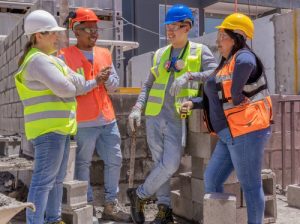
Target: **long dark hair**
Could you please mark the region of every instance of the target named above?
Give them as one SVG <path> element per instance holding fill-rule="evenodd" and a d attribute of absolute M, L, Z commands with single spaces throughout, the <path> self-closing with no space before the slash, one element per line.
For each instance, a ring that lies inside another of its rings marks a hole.
<path fill-rule="evenodd" d="M 20 58 L 18 62 L 18 66 L 20 66 L 23 62 L 27 54 L 33 46 L 35 43 L 36 45 L 36 35 L 34 34 L 32 34 L 29 39 L 29 40 L 26 44 L 23 51 L 23 55 Z"/>
<path fill-rule="evenodd" d="M 246 43 L 246 38 L 240 34 L 233 32 L 232 30 L 224 29 L 224 30 L 234 41 L 234 45 L 228 57 L 229 58 L 233 56 L 238 50 L 245 48 L 249 50 L 249 51 L 253 53 L 256 59 L 257 67 L 257 72 L 262 73 L 265 71 L 264 66 L 261 60 Z M 222 56 L 221 60 L 218 66 L 213 73 L 213 75 L 217 74 L 219 70 L 223 67 L 224 64 L 227 59 Z"/>

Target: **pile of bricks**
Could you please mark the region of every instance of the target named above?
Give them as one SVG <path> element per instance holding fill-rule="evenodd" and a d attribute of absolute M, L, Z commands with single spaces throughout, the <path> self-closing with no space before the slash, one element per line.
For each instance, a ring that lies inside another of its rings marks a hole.
<path fill-rule="evenodd" d="M 71 224 L 93 223 L 93 209 L 92 205 L 88 205 L 87 202 L 87 189 L 88 183 L 89 182 L 85 181 L 71 180 L 73 181 L 64 182 L 63 184 L 63 188 L 62 211 L 62 218 L 66 223 Z"/>
<path fill-rule="evenodd" d="M 200 223 L 204 222 L 206 224 L 214 223 L 247 224 L 247 211 L 244 196 L 240 184 L 237 179 L 235 172 L 231 174 L 224 184 L 224 194 L 205 194 L 204 185 L 204 171 L 213 152 L 217 138 L 210 136 L 202 120 L 203 111 L 199 110 L 195 110 L 189 119 L 187 152 L 192 156 L 191 161 L 191 172 L 181 173 L 180 178 L 179 190 L 171 191 L 172 202 L 172 206 L 174 214 L 192 221 Z M 276 209 L 275 178 L 275 174 L 269 170 L 262 173 L 263 189 L 264 187 L 266 205 L 265 212 L 265 223 L 270 223 L 275 222 L 277 216 Z"/>

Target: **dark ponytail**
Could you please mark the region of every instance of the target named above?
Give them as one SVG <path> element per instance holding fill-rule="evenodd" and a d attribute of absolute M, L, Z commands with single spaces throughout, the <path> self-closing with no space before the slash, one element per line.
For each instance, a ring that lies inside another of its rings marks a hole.
<path fill-rule="evenodd" d="M 23 62 L 28 52 L 30 51 L 34 44 L 36 44 L 36 38 L 34 33 L 33 35 L 31 35 L 29 40 L 26 44 L 23 51 L 23 55 L 20 58 L 18 62 L 18 66 L 20 66 Z"/>

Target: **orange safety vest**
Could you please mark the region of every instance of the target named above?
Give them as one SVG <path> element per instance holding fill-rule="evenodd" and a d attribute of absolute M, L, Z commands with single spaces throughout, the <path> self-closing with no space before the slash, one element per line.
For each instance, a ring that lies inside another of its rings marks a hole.
<path fill-rule="evenodd" d="M 90 80 L 94 79 L 97 74 L 104 68 L 112 65 L 112 58 L 110 53 L 108 49 L 104 48 L 96 47 L 93 48 L 93 53 L 94 57 L 93 64 L 89 62 L 81 51 L 75 46 L 71 46 L 60 50 L 59 54 L 64 56 L 64 60 L 69 67 L 76 72 L 84 75 L 86 80 Z M 85 95 L 77 96 L 77 122 L 91 121 L 96 119 L 101 113 L 107 121 L 111 121 L 115 119 L 115 115 L 112 103 L 108 95 L 104 84 L 99 85 Z"/>
<path fill-rule="evenodd" d="M 233 137 L 235 137 L 255 131 L 263 129 L 269 127 L 272 119 L 272 104 L 267 85 L 267 80 L 265 75 L 262 71 L 262 73 L 255 82 L 250 83 L 246 83 L 243 89 L 243 93 L 251 102 L 239 105 L 234 105 L 232 101 L 231 91 L 232 81 L 232 77 L 235 65 L 236 60 L 237 52 L 219 71 L 216 76 L 216 84 L 217 84 L 219 100 L 221 101 L 226 119 L 230 130 Z M 205 120 L 209 130 L 212 130 L 207 111 L 206 110 L 205 116 Z"/>

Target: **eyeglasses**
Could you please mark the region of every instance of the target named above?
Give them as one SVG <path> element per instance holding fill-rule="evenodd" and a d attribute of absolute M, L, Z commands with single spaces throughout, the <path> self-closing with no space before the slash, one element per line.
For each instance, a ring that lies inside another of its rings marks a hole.
<path fill-rule="evenodd" d="M 225 33 L 218 33 L 217 36 L 217 40 L 223 41 L 222 40 L 228 39 L 231 37 Z"/>
<path fill-rule="evenodd" d="M 168 24 L 167 26 L 166 24 L 166 30 L 169 31 L 176 31 L 182 28 L 188 26 L 183 24 L 181 25 Z"/>
<path fill-rule="evenodd" d="M 98 28 L 91 28 L 87 27 L 83 27 L 81 28 L 77 28 L 77 30 L 82 30 L 87 33 L 89 34 L 94 33 L 92 34 L 96 34 L 101 30 Z"/>

